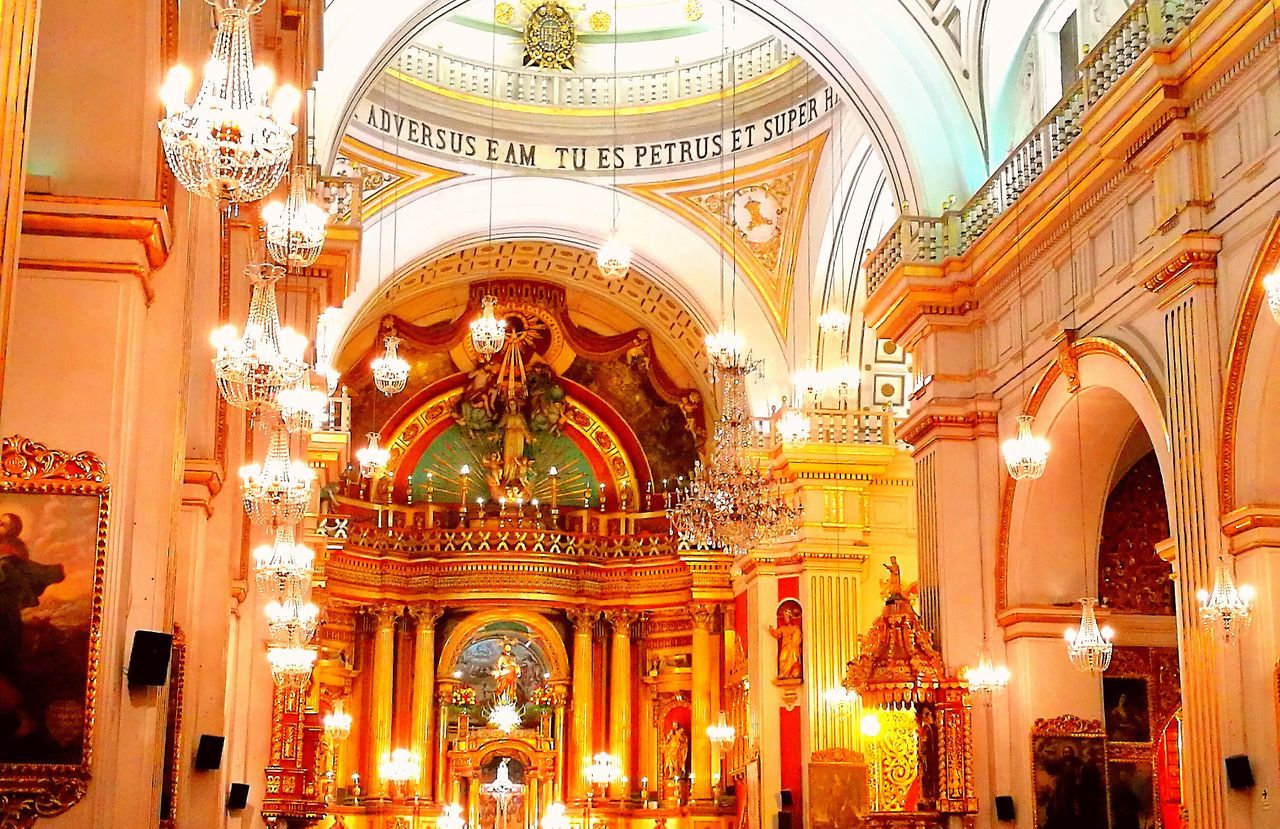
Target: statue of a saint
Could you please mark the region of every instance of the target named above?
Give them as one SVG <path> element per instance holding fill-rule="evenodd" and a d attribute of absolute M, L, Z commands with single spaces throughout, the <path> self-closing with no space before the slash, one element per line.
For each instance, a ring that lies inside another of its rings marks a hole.
<path fill-rule="evenodd" d="M 519 676 L 521 675 L 521 668 L 513 653 L 512 645 L 508 642 L 504 645 L 502 653 L 497 660 L 491 674 L 495 679 L 495 695 L 499 701 L 517 702 Z"/>
<path fill-rule="evenodd" d="M 503 432 L 502 451 L 502 482 L 509 487 L 518 487 L 522 484 L 521 475 L 527 468 L 524 457 L 526 443 L 531 442 L 532 436 L 517 399 L 513 397 L 507 400 L 506 409 L 500 423 Z"/>
<path fill-rule="evenodd" d="M 664 738 L 662 748 L 663 778 L 667 781 L 684 778 L 689 756 L 689 738 L 686 730 L 680 723 L 673 723 Z"/>
<path fill-rule="evenodd" d="M 897 563 L 896 556 L 891 555 L 888 563 L 883 565 L 888 572 L 888 577 L 883 586 L 883 593 L 887 603 L 895 599 L 903 597 L 903 588 L 901 580 L 900 565 Z"/>
<path fill-rule="evenodd" d="M 778 641 L 777 678 L 783 680 L 798 680 L 802 678 L 802 630 L 799 618 L 799 612 L 794 606 L 787 604 L 782 609 L 778 627 L 769 627 L 769 633 Z"/>

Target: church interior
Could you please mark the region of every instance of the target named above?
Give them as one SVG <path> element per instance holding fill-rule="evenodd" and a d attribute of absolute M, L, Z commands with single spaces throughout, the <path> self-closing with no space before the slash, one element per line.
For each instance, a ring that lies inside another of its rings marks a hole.
<path fill-rule="evenodd" d="M 6 0 L 0 38 L 0 829 L 1239 829 L 1280 823 L 1280 414 L 1280 282 L 1280 1 L 1270 0 L 640 0 Z"/>

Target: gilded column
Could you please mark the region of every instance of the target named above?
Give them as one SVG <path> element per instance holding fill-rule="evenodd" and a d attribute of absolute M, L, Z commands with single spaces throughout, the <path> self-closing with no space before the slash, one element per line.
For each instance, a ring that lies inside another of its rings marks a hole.
<path fill-rule="evenodd" d="M 691 769 L 694 777 L 691 797 L 695 800 L 707 800 L 711 798 L 712 748 L 706 729 L 712 724 L 711 705 L 711 688 L 717 679 L 714 675 L 710 640 L 713 621 L 712 607 L 704 604 L 695 604 L 689 609 L 693 624 L 691 656 L 692 684 L 691 703 Z"/>
<path fill-rule="evenodd" d="M 1192 246 L 1145 285 L 1158 296 L 1164 314 L 1168 429 L 1173 461 L 1171 522 L 1176 550 L 1176 591 L 1183 708 L 1182 774 L 1190 825 L 1200 829 L 1220 829 L 1237 823 L 1229 817 L 1221 763 L 1223 752 L 1222 682 L 1229 682 L 1226 671 L 1221 676 L 1212 637 L 1200 627 L 1196 591 L 1213 585 L 1215 564 L 1224 547 L 1217 514 L 1217 403 L 1219 396 L 1217 321 L 1214 280 L 1218 242 L 1214 237 L 1188 235 L 1183 242 Z M 1230 691 L 1238 699 L 1238 687 Z"/>
<path fill-rule="evenodd" d="M 24 184 L 28 118 L 30 111 L 33 66 L 39 14 L 39 0 L 17 0 L 5 5 L 5 12 L 0 19 L 0 84 L 3 88 L 4 106 L 0 113 L 0 385 L 3 381 L 9 314 L 17 266 Z"/>
<path fill-rule="evenodd" d="M 593 748 L 591 733 L 592 699 L 592 646 L 593 628 L 599 611 L 582 608 L 568 612 L 574 627 L 572 664 L 571 741 L 575 755 L 570 765 L 569 796 L 577 801 L 585 797 L 586 790 L 584 770 L 589 763 Z"/>
<path fill-rule="evenodd" d="M 438 718 L 435 731 L 435 756 L 436 760 L 434 793 L 437 801 L 453 803 L 458 802 L 449 781 L 448 738 L 449 706 L 451 701 L 453 688 L 452 683 L 442 683 L 436 688 L 437 710 Z"/>
<path fill-rule="evenodd" d="M 612 627 L 611 648 L 609 722 L 609 752 L 619 760 L 622 777 L 629 781 L 632 776 L 631 761 L 631 695 L 633 680 L 631 669 L 631 629 L 635 616 L 634 611 L 623 609 L 606 611 L 605 617 Z M 618 797 L 624 796 L 630 784 L 621 780 L 612 787 L 611 794 Z"/>
<path fill-rule="evenodd" d="M 389 755 L 391 750 L 395 636 L 396 609 L 386 605 L 381 605 L 373 611 L 375 630 L 373 664 L 372 714 L 372 755 L 370 769 L 370 777 L 373 781 L 370 791 L 371 796 L 377 798 L 387 797 L 388 791 L 387 782 L 382 778 L 380 766 L 383 759 Z"/>
<path fill-rule="evenodd" d="M 432 798 L 433 764 L 436 755 L 432 748 L 435 647 L 435 623 L 441 617 L 442 609 L 434 603 L 425 603 L 414 608 L 412 612 L 416 622 L 412 695 L 411 740 L 411 750 L 420 760 L 420 777 L 417 790 L 420 796 Z"/>
<path fill-rule="evenodd" d="M 654 688 L 646 683 L 640 690 L 640 710 L 633 729 L 638 735 L 639 751 L 639 766 L 637 770 L 637 777 L 647 780 L 647 786 L 656 789 L 659 781 L 657 757 L 657 731 L 655 721 Z"/>

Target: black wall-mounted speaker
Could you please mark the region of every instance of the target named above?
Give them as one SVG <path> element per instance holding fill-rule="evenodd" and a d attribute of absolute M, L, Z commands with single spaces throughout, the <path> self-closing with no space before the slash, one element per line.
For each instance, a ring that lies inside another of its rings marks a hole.
<path fill-rule="evenodd" d="M 995 796 L 994 802 L 996 818 L 1000 821 L 1014 821 L 1016 818 L 1016 813 L 1013 796 Z"/>
<path fill-rule="evenodd" d="M 794 805 L 794 800 L 792 792 L 790 789 L 781 789 L 779 793 L 779 801 L 782 809 L 791 809 Z"/>
<path fill-rule="evenodd" d="M 162 686 L 167 682 L 173 638 L 171 634 L 147 630 L 136 630 L 134 635 L 127 668 L 127 682 L 130 687 Z"/>
<path fill-rule="evenodd" d="M 1233 755 L 1225 758 L 1225 768 L 1229 787 L 1234 790 L 1253 788 L 1255 781 L 1248 755 Z"/>
<path fill-rule="evenodd" d="M 777 829 L 792 829 L 793 825 L 793 814 L 788 811 L 781 811 L 776 815 L 777 825 Z"/>
<path fill-rule="evenodd" d="M 226 807 L 227 811 L 236 811 L 244 809 L 247 805 L 250 787 L 247 783 L 231 783 L 226 802 Z"/>
<path fill-rule="evenodd" d="M 195 757 L 195 769 L 203 771 L 216 770 L 220 767 L 225 740 L 224 736 L 202 734 L 199 739 Z"/>

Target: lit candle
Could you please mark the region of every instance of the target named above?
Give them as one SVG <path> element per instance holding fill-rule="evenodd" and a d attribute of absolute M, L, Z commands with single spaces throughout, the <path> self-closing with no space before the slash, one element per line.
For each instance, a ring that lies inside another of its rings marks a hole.
<path fill-rule="evenodd" d="M 460 478 L 461 496 L 460 500 L 461 504 L 461 510 L 465 513 L 467 508 L 468 488 L 468 478 L 471 472 L 469 465 L 463 464 L 460 469 Z"/>
<path fill-rule="evenodd" d="M 551 507 L 554 513 L 558 507 L 558 470 L 556 466 L 551 466 L 548 471 L 548 475 L 551 485 Z"/>

